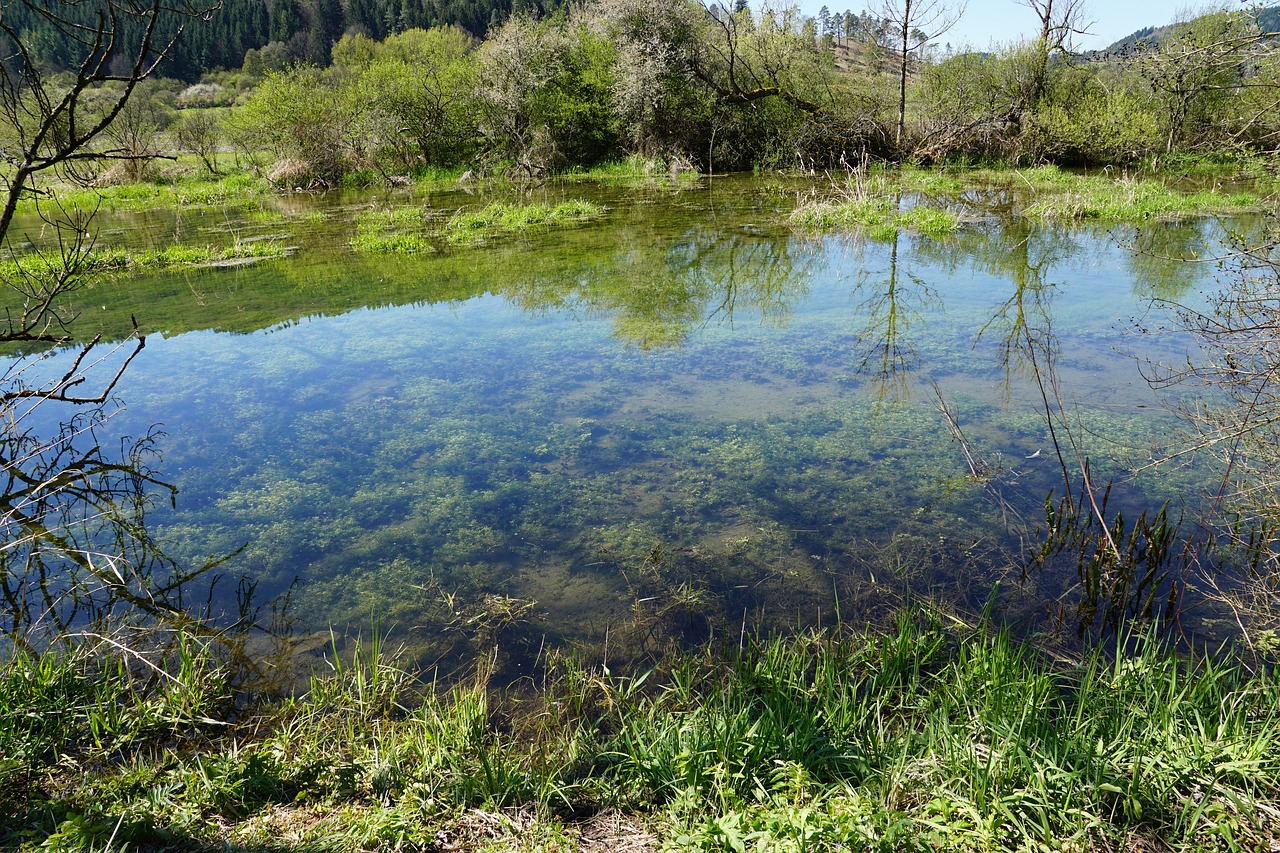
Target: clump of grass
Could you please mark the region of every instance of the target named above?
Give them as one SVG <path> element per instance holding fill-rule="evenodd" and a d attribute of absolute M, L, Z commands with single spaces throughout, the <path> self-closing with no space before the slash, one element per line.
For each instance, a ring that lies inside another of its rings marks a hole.
<path fill-rule="evenodd" d="M 430 239 L 424 235 L 409 233 L 381 233 L 360 231 L 349 244 L 357 252 L 368 254 L 423 254 L 434 252 L 435 248 Z"/>
<path fill-rule="evenodd" d="M 289 249 L 278 240 L 244 240 L 225 246 L 177 244 L 154 250 L 133 250 L 116 247 L 95 247 L 84 256 L 80 269 L 86 274 L 133 273 L 167 270 L 187 266 L 229 265 L 275 259 L 287 256 Z M 13 279 L 26 276 L 45 277 L 63 271 L 63 259 L 57 254 L 34 253 L 0 262 L 0 278 Z"/>
<path fill-rule="evenodd" d="M 870 238 L 883 241 L 892 240 L 901 228 L 934 237 L 942 237 L 958 230 L 959 218 L 949 211 L 925 205 L 916 205 L 901 211 L 893 200 L 880 196 L 863 196 L 845 200 L 814 200 L 803 203 L 794 210 L 790 217 L 792 225 L 811 230 L 855 229 L 864 231 Z"/>
<path fill-rule="evenodd" d="M 1186 193 L 1171 189 L 1156 181 L 1128 178 L 1116 180 L 1100 176 L 1075 176 L 1059 191 L 1038 197 L 1024 209 L 1024 215 L 1033 219 L 1064 220 L 1133 221 L 1159 219 L 1174 219 L 1213 213 L 1236 213 L 1259 209 L 1260 199 L 1252 193 L 1236 193 L 1228 195 L 1213 191 Z"/>
<path fill-rule="evenodd" d="M 443 185 L 456 184 L 468 170 L 464 167 L 442 167 L 434 165 L 427 165 L 414 170 L 412 177 L 414 187 L 418 189 L 436 189 Z"/>
<path fill-rule="evenodd" d="M 511 204 L 503 202 L 493 202 L 478 210 L 459 210 L 444 226 L 444 238 L 451 244 L 466 244 L 482 242 L 495 236 L 517 234 L 534 229 L 575 226 L 602 217 L 605 209 L 586 200 L 569 200 L 553 206 L 541 204 Z"/>
<path fill-rule="evenodd" d="M 368 254 L 422 254 L 435 251 L 433 241 L 423 230 L 427 218 L 424 209 L 419 207 L 401 207 L 363 211 L 356 218 L 356 234 L 350 244 L 355 251 Z"/>
<path fill-rule="evenodd" d="M 428 229 L 429 212 L 420 207 L 405 207 L 362 212 L 356 219 L 357 231 L 350 244 L 357 252 L 387 254 L 419 254 L 435 251 L 439 242 L 455 245 L 476 245 L 498 236 L 517 234 L 533 229 L 572 226 L 599 218 L 605 212 L 599 206 L 583 200 L 570 200 L 554 206 L 539 204 L 516 204 L 493 202 L 478 210 L 460 210 L 439 229 Z"/>
<path fill-rule="evenodd" d="M 689 161 L 678 159 L 667 159 L 633 154 L 625 159 L 597 164 L 589 169 L 564 173 L 559 178 L 568 181 L 587 181 L 599 183 L 672 186 L 678 187 L 696 184 L 701 179 L 699 174 Z"/>

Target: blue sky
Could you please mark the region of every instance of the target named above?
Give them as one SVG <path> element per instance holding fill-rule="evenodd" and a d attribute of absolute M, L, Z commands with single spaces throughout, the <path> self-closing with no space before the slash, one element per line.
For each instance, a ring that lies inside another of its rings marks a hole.
<path fill-rule="evenodd" d="M 941 41 L 951 43 L 957 48 L 965 44 L 974 49 L 986 49 L 993 43 L 1004 44 L 1030 37 L 1037 30 L 1038 20 L 1031 10 L 1013 0 L 969 0 L 966 12 L 957 25 Z M 1089 18 L 1097 23 L 1090 29 L 1093 35 L 1077 40 L 1080 49 L 1100 49 L 1144 26 L 1168 23 L 1179 16 L 1179 11 L 1188 8 L 1203 8 L 1206 3 L 1181 0 L 1088 0 Z M 877 3 L 864 0 L 800 0 L 799 5 L 803 13 L 813 15 L 825 4 L 833 12 L 848 9 L 857 13 Z M 756 9 L 764 3 L 756 1 L 749 4 Z"/>

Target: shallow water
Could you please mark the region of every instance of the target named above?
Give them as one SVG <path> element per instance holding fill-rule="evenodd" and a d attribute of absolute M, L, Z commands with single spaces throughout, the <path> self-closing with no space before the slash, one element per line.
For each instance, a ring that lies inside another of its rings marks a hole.
<path fill-rule="evenodd" d="M 547 199 L 588 198 L 609 208 L 596 223 L 409 258 L 353 255 L 351 218 L 372 206 L 426 205 L 440 214 L 485 201 L 461 193 L 325 199 L 262 211 L 104 221 L 104 238 L 154 243 L 198 233 L 211 241 L 279 234 L 298 249 L 291 259 L 235 269 L 188 271 L 152 280 L 102 282 L 83 299 L 81 326 L 121 335 L 133 315 L 151 337 L 120 386 L 115 429 L 132 435 L 162 424 L 163 475 L 180 489 L 177 508 L 154 511 L 151 520 L 172 554 L 190 560 L 241 550 L 226 568 L 253 576 L 264 595 L 298 584 L 292 608 L 307 626 L 393 630 L 425 664 L 493 644 L 530 650 L 565 641 L 643 655 L 720 632 L 792 626 L 839 618 L 860 623 L 909 593 L 980 607 L 998 582 L 1019 588 L 1009 611 L 1031 617 L 1076 583 L 1071 573 L 1021 575 L 1050 491 L 1063 492 L 1063 473 L 1046 421 L 1042 378 L 1053 371 L 1063 418 L 1099 480 L 1118 476 L 1112 506 L 1132 511 L 1193 498 L 1204 474 L 1192 468 L 1128 477 L 1167 442 L 1174 424 L 1139 373 L 1140 359 L 1178 360 L 1188 348 L 1185 337 L 1133 335 L 1135 320 L 1151 329 L 1169 321 L 1149 297 L 1195 299 L 1205 269 L 1161 261 L 1131 248 L 1199 250 L 1217 238 L 1216 222 L 1122 228 L 1044 226 L 993 215 L 975 193 L 959 235 L 936 240 L 906 233 L 888 244 L 849 234 L 795 234 L 784 221 L 803 185 L 735 177 L 684 188 L 566 185 L 543 191 Z M 969 444 L 958 443 L 939 406 L 940 394 Z M 965 448 L 989 477 L 975 479 Z"/>

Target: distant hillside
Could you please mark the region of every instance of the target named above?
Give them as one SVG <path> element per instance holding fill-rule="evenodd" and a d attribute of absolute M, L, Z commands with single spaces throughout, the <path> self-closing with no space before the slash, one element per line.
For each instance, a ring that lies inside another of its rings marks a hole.
<path fill-rule="evenodd" d="M 328 65 L 330 48 L 344 33 L 361 32 L 378 39 L 411 28 L 455 24 L 479 38 L 513 12 L 526 11 L 546 14 L 563 5 L 567 0 L 219 0 L 205 20 L 197 21 L 174 16 L 166 21 L 156 39 L 161 44 L 181 32 L 160 71 L 161 75 L 192 81 L 209 70 L 241 68 L 247 51 L 275 43 L 281 62 L 306 61 Z M 0 2 L 0 16 L 13 32 L 21 33 L 32 58 L 42 67 L 58 70 L 79 64 L 78 46 L 60 38 L 42 10 L 48 6 L 69 22 L 92 30 L 100 4 L 69 0 L 43 0 L 37 4 Z M 127 21 L 121 33 L 125 44 L 135 43 L 141 32 Z M 15 51 L 5 36 L 0 33 L 0 57 L 11 57 Z"/>
<path fill-rule="evenodd" d="M 1162 39 L 1175 32 L 1181 24 L 1170 24 L 1147 26 L 1111 44 L 1100 52 L 1112 54 L 1124 53 L 1141 47 L 1158 45 Z M 1255 13 L 1260 27 L 1265 32 L 1280 32 L 1280 4 L 1263 7 Z"/>

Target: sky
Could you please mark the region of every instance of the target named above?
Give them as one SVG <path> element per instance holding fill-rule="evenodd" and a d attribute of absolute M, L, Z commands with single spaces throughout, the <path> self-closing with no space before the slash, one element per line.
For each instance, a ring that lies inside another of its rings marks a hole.
<path fill-rule="evenodd" d="M 965 13 L 956 26 L 939 40 L 940 44 L 950 43 L 957 49 L 964 46 L 979 50 L 1032 37 L 1038 29 L 1038 18 L 1030 9 L 1015 0 L 969 0 Z M 1210 4 L 1200 0 L 1086 0 L 1089 20 L 1096 22 L 1090 29 L 1092 35 L 1077 39 L 1077 48 L 1082 50 L 1101 49 L 1145 26 L 1169 23 L 1179 16 L 1179 12 L 1188 8 L 1200 8 Z M 803 14 L 814 15 L 825 4 L 832 12 L 849 10 L 857 13 L 880 4 L 876 0 L 800 0 L 798 4 Z M 762 4 L 750 2 L 753 9 Z"/>

